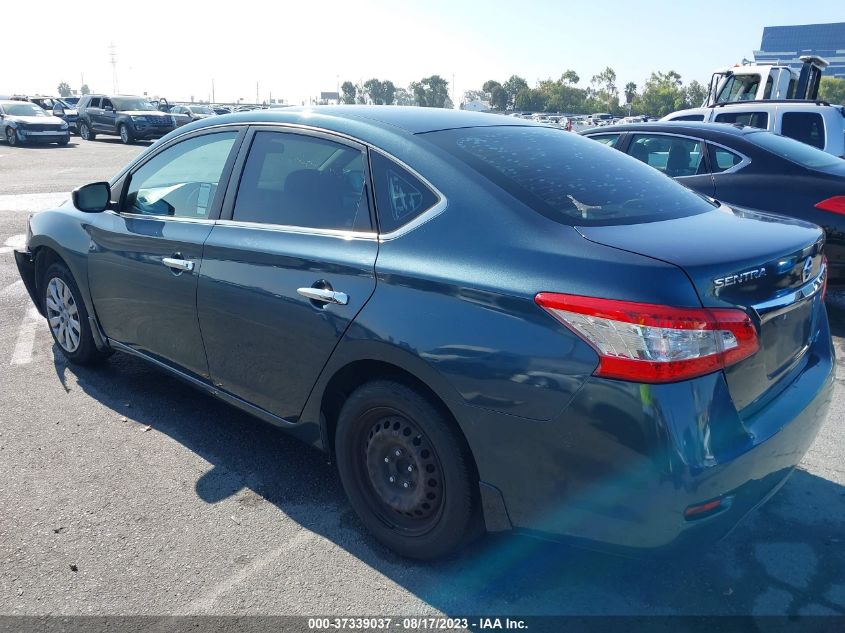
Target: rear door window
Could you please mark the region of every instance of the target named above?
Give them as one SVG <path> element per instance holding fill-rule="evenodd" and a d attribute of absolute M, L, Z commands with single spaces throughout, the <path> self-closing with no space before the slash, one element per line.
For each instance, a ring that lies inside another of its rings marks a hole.
<path fill-rule="evenodd" d="M 764 112 L 724 112 L 716 115 L 715 122 L 737 124 L 763 129 L 767 129 L 768 125 L 768 113 Z"/>
<path fill-rule="evenodd" d="M 258 131 L 255 135 L 242 174 L 233 211 L 233 220 L 238 221 L 320 229 L 370 231 L 371 225 L 366 190 L 365 154 L 360 149 L 317 137 L 283 132 Z"/>
<path fill-rule="evenodd" d="M 713 145 L 709 145 L 711 158 L 710 163 L 712 173 L 719 173 L 724 172 L 740 164 L 744 160 L 742 156 L 725 148 Z"/>
<path fill-rule="evenodd" d="M 685 115 L 674 117 L 668 120 L 675 121 L 689 121 L 704 122 L 704 114 L 695 114 L 693 115 Z"/>
<path fill-rule="evenodd" d="M 697 175 L 707 172 L 702 149 L 703 145 L 700 140 L 666 135 L 659 135 L 637 134 L 633 138 L 628 150 L 630 155 L 673 178 Z"/>
<path fill-rule="evenodd" d="M 92 97 L 88 106 L 88 107 L 95 108 L 99 108 L 101 103 L 101 98 L 99 97 Z"/>
<path fill-rule="evenodd" d="M 820 149 L 825 148 L 825 134 L 823 118 L 821 114 L 812 112 L 783 112 L 782 119 L 781 134 Z"/>
<path fill-rule="evenodd" d="M 373 180 L 380 233 L 389 233 L 410 222 L 434 206 L 439 200 L 439 196 L 419 179 L 394 161 L 377 152 L 371 152 Z"/>
<path fill-rule="evenodd" d="M 702 197 L 645 165 L 619 152 L 610 152 L 588 138 L 543 127 L 491 126 L 440 131 L 417 135 L 434 144 L 467 165 L 483 177 L 489 185 L 500 188 L 531 209 L 553 220 L 564 224 L 581 226 L 640 223 L 694 215 L 712 210 L 714 206 Z"/>

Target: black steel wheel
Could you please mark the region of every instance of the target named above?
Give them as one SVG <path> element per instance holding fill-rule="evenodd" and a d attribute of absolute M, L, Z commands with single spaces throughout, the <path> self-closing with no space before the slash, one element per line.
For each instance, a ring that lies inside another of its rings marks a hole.
<path fill-rule="evenodd" d="M 424 396 L 407 386 L 392 381 L 380 380 L 361 386 L 348 398 L 339 416 L 335 447 L 338 466 L 343 484 L 354 510 L 376 538 L 401 555 L 424 560 L 435 558 L 451 553 L 472 536 L 477 508 L 476 498 L 477 482 L 463 437 L 450 419 Z"/>

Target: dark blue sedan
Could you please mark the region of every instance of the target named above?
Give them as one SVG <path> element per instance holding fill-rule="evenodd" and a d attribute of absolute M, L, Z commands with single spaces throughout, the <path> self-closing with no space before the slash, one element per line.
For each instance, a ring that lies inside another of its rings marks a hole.
<path fill-rule="evenodd" d="M 709 123 L 668 122 L 616 126 L 587 131 L 584 135 L 620 150 L 652 166 L 694 190 L 729 204 L 804 220 L 820 225 L 825 231 L 830 283 L 845 284 L 845 160 L 822 151 L 805 143 L 748 126 Z"/>
<path fill-rule="evenodd" d="M 480 530 L 514 530 L 622 552 L 658 550 L 716 539 L 780 487 L 813 441 L 831 402 L 834 356 L 823 299 L 826 277 L 823 232 L 811 223 L 787 222 L 709 202 L 637 160 L 577 135 L 511 118 L 433 109 L 351 106 L 224 115 L 182 127 L 149 148 L 110 181 L 77 188 L 72 203 L 31 217 L 27 248 L 15 254 L 21 275 L 63 354 L 73 363 L 97 363 L 115 351 L 132 354 L 334 455 L 350 504 L 378 539 L 403 555 L 427 560 L 454 551 Z"/>

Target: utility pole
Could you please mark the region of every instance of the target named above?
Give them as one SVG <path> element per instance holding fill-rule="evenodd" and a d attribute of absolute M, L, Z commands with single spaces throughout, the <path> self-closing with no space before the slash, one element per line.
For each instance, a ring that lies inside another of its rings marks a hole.
<path fill-rule="evenodd" d="M 113 93 L 118 95 L 118 88 L 117 71 L 116 67 L 117 63 L 116 52 L 116 48 L 113 42 L 109 45 L 110 63 L 112 67 L 113 75 Z"/>
<path fill-rule="evenodd" d="M 259 104 L 259 83 L 257 80 L 256 85 L 256 99 L 255 103 L 258 104 Z"/>
<path fill-rule="evenodd" d="M 211 89 L 212 87 L 211 94 L 211 103 L 215 103 L 216 102 L 215 95 L 215 81 L 213 77 L 211 80 Z"/>

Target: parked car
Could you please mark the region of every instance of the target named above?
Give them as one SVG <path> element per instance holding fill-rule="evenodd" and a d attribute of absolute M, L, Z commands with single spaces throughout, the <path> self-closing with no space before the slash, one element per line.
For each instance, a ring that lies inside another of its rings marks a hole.
<path fill-rule="evenodd" d="M 329 106 L 243 113 L 178 130 L 145 151 L 110 180 L 75 189 L 71 204 L 31 216 L 26 247 L 14 254 L 25 286 L 50 327 L 58 349 L 73 363 L 99 362 L 115 350 L 135 355 L 333 455 L 351 506 L 377 538 L 402 555 L 424 559 L 452 552 L 480 529 L 513 529 L 632 553 L 692 545 L 697 553 L 778 489 L 812 443 L 831 402 L 834 371 L 832 343 L 822 297 L 826 276 L 821 228 L 797 220 L 787 223 L 712 202 L 622 153 L 556 128 L 486 114 L 412 107 Z"/>
<path fill-rule="evenodd" d="M 808 221 L 823 227 L 827 238 L 825 251 L 829 261 L 831 283 L 845 283 L 845 161 L 800 142 L 747 126 L 738 125 L 691 123 L 651 123 L 622 126 L 584 132 L 585 136 L 609 145 L 650 165 L 694 190 L 728 204 Z"/>
<path fill-rule="evenodd" d="M 78 113 L 75 107 L 70 104 L 66 101 L 60 98 L 40 96 L 34 97 L 28 99 L 49 113 L 67 122 L 71 132 L 77 132 L 77 123 Z"/>
<path fill-rule="evenodd" d="M 229 114 L 233 112 L 233 108 L 229 106 L 219 105 L 212 105 L 212 109 L 217 115 Z"/>
<path fill-rule="evenodd" d="M 145 98 L 136 96 L 91 94 L 81 98 L 78 107 L 78 125 L 80 136 L 85 140 L 95 140 L 98 134 L 118 135 L 123 143 L 128 144 L 136 140 L 160 138 L 176 128 L 175 119 L 170 115 L 159 111 Z"/>
<path fill-rule="evenodd" d="M 661 121 L 725 123 L 732 123 L 752 126 L 789 137 L 810 145 L 841 158 L 845 158 L 845 105 L 831 105 L 825 102 L 791 100 L 773 100 L 732 103 L 722 103 L 712 107 L 695 108 L 677 111 L 662 118 Z"/>
<path fill-rule="evenodd" d="M 81 97 L 75 96 L 70 96 L 60 98 L 66 103 L 73 108 L 76 108 Z"/>
<path fill-rule="evenodd" d="M 56 143 L 60 145 L 68 145 L 70 134 L 67 122 L 44 111 L 44 109 L 28 101 L 2 100 L 0 104 L 0 125 L 5 141 L 11 146 L 28 143 Z"/>
<path fill-rule="evenodd" d="M 183 115 L 188 117 L 188 122 L 199 120 L 213 116 L 217 113 L 208 106 L 202 105 L 176 105 L 171 107 L 170 113 L 176 115 Z"/>

